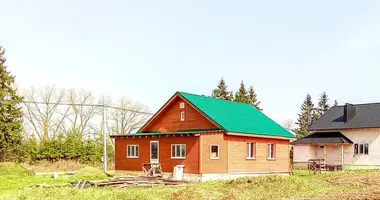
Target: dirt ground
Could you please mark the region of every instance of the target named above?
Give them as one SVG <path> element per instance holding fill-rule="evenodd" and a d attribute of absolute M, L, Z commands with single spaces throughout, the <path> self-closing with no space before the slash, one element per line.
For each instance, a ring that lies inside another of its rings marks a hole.
<path fill-rule="evenodd" d="M 314 198 L 314 200 L 318 199 L 335 200 L 380 200 L 380 173 L 357 174 L 353 173 L 342 176 L 324 178 L 319 181 L 325 182 L 330 184 L 339 185 L 343 185 L 358 188 L 356 189 L 338 192 L 331 194 Z"/>

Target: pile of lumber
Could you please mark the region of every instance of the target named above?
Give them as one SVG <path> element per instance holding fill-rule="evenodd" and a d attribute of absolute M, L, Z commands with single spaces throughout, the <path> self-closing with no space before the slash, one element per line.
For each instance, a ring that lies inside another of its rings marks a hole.
<path fill-rule="evenodd" d="M 136 187 L 150 187 L 162 185 L 170 185 L 174 186 L 181 185 L 185 183 L 184 181 L 180 181 L 168 179 L 164 179 L 161 177 L 153 177 L 139 176 L 137 177 L 120 177 L 108 180 L 100 181 L 95 181 L 79 180 L 78 182 L 74 182 L 73 181 L 72 186 L 81 189 L 91 187 L 110 187 L 115 188 Z"/>
<path fill-rule="evenodd" d="M 180 185 L 184 183 L 183 181 L 179 181 L 166 179 L 163 179 L 159 177 L 147 177 L 142 176 L 138 177 L 122 177 L 109 180 L 105 181 L 100 181 L 93 184 L 97 187 L 111 187 L 116 188 L 135 187 L 149 187 L 161 185 Z"/>

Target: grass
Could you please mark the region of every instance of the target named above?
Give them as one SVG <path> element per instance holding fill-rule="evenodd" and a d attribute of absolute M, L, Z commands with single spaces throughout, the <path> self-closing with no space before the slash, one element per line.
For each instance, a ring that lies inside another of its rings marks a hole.
<path fill-rule="evenodd" d="M 84 180 L 99 180 L 106 179 L 107 177 L 107 176 L 102 170 L 92 167 L 86 167 L 77 171 L 75 175 L 73 176 L 77 179 Z"/>
<path fill-rule="evenodd" d="M 34 174 L 33 172 L 23 167 L 22 165 L 10 162 L 0 162 L 0 176 L 10 176 L 17 177 L 30 176 Z"/>
<path fill-rule="evenodd" d="M 45 183 L 49 184 L 58 183 L 67 183 L 74 180 L 76 177 L 65 177 L 61 176 L 57 179 L 53 179 L 46 175 L 41 175 L 29 176 L 17 179 L 10 179 L 0 175 L 0 199 L 104 199 L 180 199 L 221 199 L 225 200 L 242 199 L 350 199 L 350 197 L 358 197 L 354 199 L 370 199 L 373 194 L 380 194 L 380 171 L 364 171 L 350 171 L 320 174 L 314 175 L 309 175 L 307 171 L 296 171 L 295 176 L 263 176 L 230 180 L 218 181 L 198 182 L 176 187 L 162 186 L 150 188 L 130 188 L 120 189 L 100 188 L 76 189 L 71 187 L 57 188 L 30 188 L 29 185 Z"/>
<path fill-rule="evenodd" d="M 89 166 L 101 169 L 103 168 L 103 164 L 99 162 L 100 163 L 95 163 L 91 165 L 82 164 L 77 161 L 69 160 L 61 160 L 52 162 L 44 160 L 45 161 L 39 161 L 35 163 L 32 164 L 28 163 L 24 163 L 23 166 L 28 169 L 36 173 L 43 172 L 60 172 L 77 171 L 85 167 Z M 109 170 L 113 168 L 113 163 L 108 163 L 107 167 L 108 166 Z"/>

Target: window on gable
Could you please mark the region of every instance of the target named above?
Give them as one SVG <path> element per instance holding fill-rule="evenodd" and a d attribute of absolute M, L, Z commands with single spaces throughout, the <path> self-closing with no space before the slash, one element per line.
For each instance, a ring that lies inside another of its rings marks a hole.
<path fill-rule="evenodd" d="M 183 160 L 186 156 L 186 144 L 172 144 L 171 147 L 171 158 L 183 158 Z"/>
<path fill-rule="evenodd" d="M 256 143 L 250 142 L 248 142 L 247 145 L 247 157 L 245 158 L 250 159 L 255 159 L 256 153 Z"/>
<path fill-rule="evenodd" d="M 361 144 L 354 144 L 354 154 L 367 154 L 368 156 L 369 152 L 369 145 L 368 143 L 365 143 Z"/>
<path fill-rule="evenodd" d="M 272 159 L 271 160 L 275 159 L 275 144 L 268 144 L 268 159 Z"/>
<path fill-rule="evenodd" d="M 213 159 L 219 159 L 219 145 L 211 145 L 210 148 L 210 158 Z"/>
<path fill-rule="evenodd" d="M 358 154 L 358 144 L 354 144 L 354 154 Z"/>
<path fill-rule="evenodd" d="M 369 152 L 369 144 L 367 143 L 365 144 L 364 145 L 364 154 L 368 154 Z"/>
<path fill-rule="evenodd" d="M 139 149 L 138 145 L 127 145 L 127 158 L 138 158 L 139 156 Z"/>
<path fill-rule="evenodd" d="M 180 102 L 180 107 L 181 109 L 185 108 L 185 103 L 184 102 Z"/>
<path fill-rule="evenodd" d="M 180 114 L 180 120 L 183 121 L 185 120 L 185 111 L 181 111 Z"/>

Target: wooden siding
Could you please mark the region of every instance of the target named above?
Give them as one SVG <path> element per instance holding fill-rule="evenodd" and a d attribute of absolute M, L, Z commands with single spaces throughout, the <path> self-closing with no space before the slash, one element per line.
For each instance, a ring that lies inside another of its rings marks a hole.
<path fill-rule="evenodd" d="M 202 169 L 201 167 L 200 173 L 227 173 L 228 171 L 227 166 L 228 168 L 228 142 L 226 138 L 227 137 L 225 134 L 221 133 L 203 133 L 199 136 L 201 137 L 202 144 L 201 142 L 202 147 L 199 149 L 202 149 L 201 154 L 201 159 L 202 157 L 201 164 Z M 210 156 L 210 148 L 212 144 L 220 145 L 219 146 L 219 159 L 211 159 Z"/>
<path fill-rule="evenodd" d="M 289 151 L 289 140 L 268 139 L 264 138 L 257 138 L 237 136 L 228 136 L 228 155 L 230 155 L 228 161 L 228 173 L 241 172 L 239 173 L 248 172 L 271 172 L 288 171 L 289 169 L 290 156 Z M 256 142 L 256 158 L 253 160 L 247 160 L 247 149 L 246 142 Z M 267 143 L 272 143 L 276 145 L 275 150 L 275 160 L 268 160 L 268 147 Z"/>
<path fill-rule="evenodd" d="M 161 135 L 160 137 L 156 136 L 152 137 L 153 136 L 144 136 L 132 138 L 133 137 L 115 137 L 115 170 L 121 170 L 142 171 L 142 163 L 150 163 L 150 141 L 159 141 L 159 163 L 161 163 L 164 172 L 173 172 L 174 165 L 185 165 L 184 172 L 187 173 L 199 173 L 199 137 L 192 135 L 189 136 L 185 135 L 184 136 L 176 135 L 175 137 L 171 136 L 166 137 L 165 135 Z M 171 144 L 186 144 L 186 159 L 171 159 Z M 139 158 L 127 158 L 126 152 L 127 144 L 135 144 L 139 145 Z"/>
<path fill-rule="evenodd" d="M 142 131 L 153 131 L 170 132 L 174 132 L 179 130 L 196 129 L 209 129 L 218 128 L 208 119 L 192 106 L 180 97 L 178 95 L 167 107 L 162 110 L 160 115 L 155 117 L 152 121 L 143 128 Z M 180 112 L 185 110 L 185 120 L 183 121 L 180 120 Z M 180 102 L 185 102 L 185 108 L 181 109 L 180 106 Z"/>

